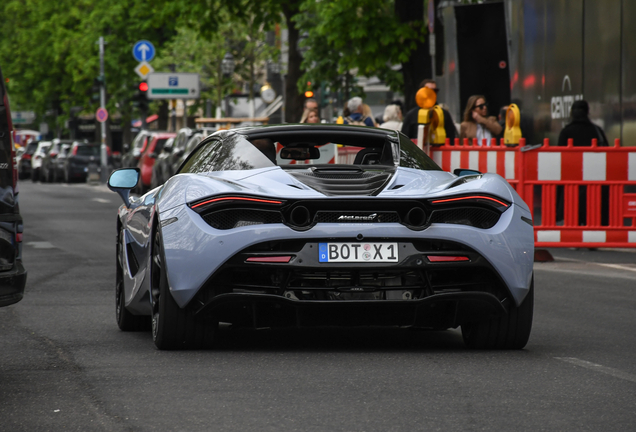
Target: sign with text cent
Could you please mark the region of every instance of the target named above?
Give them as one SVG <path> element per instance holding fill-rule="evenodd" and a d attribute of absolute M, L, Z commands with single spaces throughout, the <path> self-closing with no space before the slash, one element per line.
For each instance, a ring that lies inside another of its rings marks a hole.
<path fill-rule="evenodd" d="M 200 97 L 200 89 L 199 74 L 193 73 L 153 73 L 148 75 L 147 81 L 149 88 L 147 95 L 149 99 L 196 99 Z"/>

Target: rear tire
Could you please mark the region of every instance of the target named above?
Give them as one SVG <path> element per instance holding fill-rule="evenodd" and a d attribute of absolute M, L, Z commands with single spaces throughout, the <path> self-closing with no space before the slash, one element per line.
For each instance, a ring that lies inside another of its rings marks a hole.
<path fill-rule="evenodd" d="M 127 310 L 125 306 L 125 295 L 123 287 L 123 273 L 122 260 L 124 259 L 121 253 L 124 242 L 123 241 L 123 231 L 120 230 L 117 237 L 116 258 L 116 318 L 118 326 L 122 331 L 144 331 L 150 329 L 150 317 L 146 316 L 134 315 Z"/>
<path fill-rule="evenodd" d="M 32 182 L 37 182 L 39 175 L 39 169 L 33 169 L 31 174 L 31 178 Z"/>
<path fill-rule="evenodd" d="M 534 293 L 534 278 L 532 277 L 530 288 L 528 293 L 519 307 L 514 304 L 510 306 L 508 313 L 485 322 L 468 323 L 461 326 L 463 339 L 467 347 L 474 349 L 521 349 L 525 347 L 527 343 L 531 332 L 533 317 Z"/>
<path fill-rule="evenodd" d="M 151 296 L 153 309 L 152 324 L 152 337 L 157 348 L 161 350 L 172 350 L 188 348 L 199 348 L 209 346 L 213 343 L 218 323 L 206 321 L 202 319 L 196 319 L 189 309 L 179 307 L 170 293 L 165 264 L 165 257 L 161 234 L 156 231 L 153 243 L 151 265 Z"/>

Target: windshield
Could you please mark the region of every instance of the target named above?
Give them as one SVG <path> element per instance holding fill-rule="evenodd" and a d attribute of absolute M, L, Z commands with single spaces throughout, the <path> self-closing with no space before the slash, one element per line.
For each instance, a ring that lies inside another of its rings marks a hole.
<path fill-rule="evenodd" d="M 83 156 L 99 156 L 100 150 L 100 146 L 89 146 L 85 145 L 83 146 L 78 146 L 77 149 L 76 155 Z"/>

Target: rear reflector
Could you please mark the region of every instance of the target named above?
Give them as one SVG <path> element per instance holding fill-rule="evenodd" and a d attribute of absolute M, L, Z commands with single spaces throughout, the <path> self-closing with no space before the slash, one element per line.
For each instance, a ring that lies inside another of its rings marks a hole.
<path fill-rule="evenodd" d="M 291 260 L 292 256 L 259 256 L 257 257 L 253 257 L 247 258 L 246 262 L 252 262 L 273 263 L 287 263 Z"/>
<path fill-rule="evenodd" d="M 431 255 L 427 256 L 427 257 L 430 262 L 452 262 L 467 261 L 471 260 L 468 257 L 464 256 L 429 256 Z"/>

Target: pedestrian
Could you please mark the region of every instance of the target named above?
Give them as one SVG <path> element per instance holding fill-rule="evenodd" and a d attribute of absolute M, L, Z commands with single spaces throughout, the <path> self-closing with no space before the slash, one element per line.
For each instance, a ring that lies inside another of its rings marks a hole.
<path fill-rule="evenodd" d="M 307 98 L 304 103 L 303 110 L 312 109 L 318 109 L 318 103 L 316 99 L 314 98 Z"/>
<path fill-rule="evenodd" d="M 499 138 L 503 138 L 504 137 L 504 133 L 506 126 L 506 120 L 507 110 L 509 106 L 510 105 L 505 105 L 500 108 L 500 109 L 497 121 L 502 128 L 502 132 L 499 134 Z"/>
<path fill-rule="evenodd" d="M 608 146 L 608 141 L 602 128 L 591 122 L 589 118 L 589 104 L 584 100 L 580 100 L 573 103 L 571 109 L 571 122 L 566 125 L 560 132 L 558 140 L 558 146 L 567 146 L 568 139 L 573 139 L 573 146 L 591 146 L 594 138 L 598 139 L 598 146 Z"/>
<path fill-rule="evenodd" d="M 567 146 L 569 139 L 573 139 L 573 146 L 592 146 L 592 139 L 598 139 L 597 146 L 608 146 L 608 141 L 604 133 L 603 129 L 591 122 L 589 118 L 589 104 L 584 100 L 579 100 L 572 104 L 570 116 L 572 120 L 561 130 L 558 140 L 558 146 Z M 578 188 L 578 200 L 579 226 L 587 226 L 587 186 L 581 184 Z M 601 191 L 601 226 L 607 226 L 609 222 L 609 186 L 602 184 Z M 557 220 L 563 220 L 563 191 L 557 188 Z"/>
<path fill-rule="evenodd" d="M 348 116 L 344 117 L 344 124 L 357 125 L 373 127 L 374 126 L 374 122 L 372 118 L 364 115 L 363 112 L 363 100 L 359 97 L 352 97 L 347 103 L 347 107 L 350 113 Z"/>
<path fill-rule="evenodd" d="M 383 122 L 380 127 L 382 128 L 396 130 L 400 131 L 402 128 L 402 114 L 399 105 L 389 105 L 385 108 L 383 118 Z"/>
<path fill-rule="evenodd" d="M 418 115 L 420 107 L 416 106 L 407 112 L 403 119 L 403 123 L 401 131 L 410 138 L 417 138 L 418 126 Z M 442 108 L 444 116 L 444 127 L 446 136 L 452 143 L 457 136 L 457 132 L 451 115 L 446 109 Z M 425 79 L 420 84 L 420 88 L 428 87 L 436 93 L 440 92 L 435 81 L 430 79 Z"/>
<path fill-rule="evenodd" d="M 364 116 L 370 118 L 373 122 L 374 127 L 378 127 L 378 123 L 376 122 L 371 109 L 369 105 L 364 103 L 362 105 L 362 112 Z"/>
<path fill-rule="evenodd" d="M 476 137 L 480 146 L 483 139 L 487 139 L 489 144 L 491 138 L 498 136 L 503 130 L 502 126 L 497 122 L 497 118 L 493 116 L 488 116 L 488 110 L 486 98 L 482 95 L 473 95 L 468 100 L 464 113 L 463 120 L 460 126 L 460 139 L 467 138 L 472 139 Z"/>
<path fill-rule="evenodd" d="M 300 123 L 310 123 L 314 124 L 316 123 L 320 123 L 320 119 L 317 107 L 312 109 L 305 109 L 305 110 L 302 117 L 300 121 Z"/>

